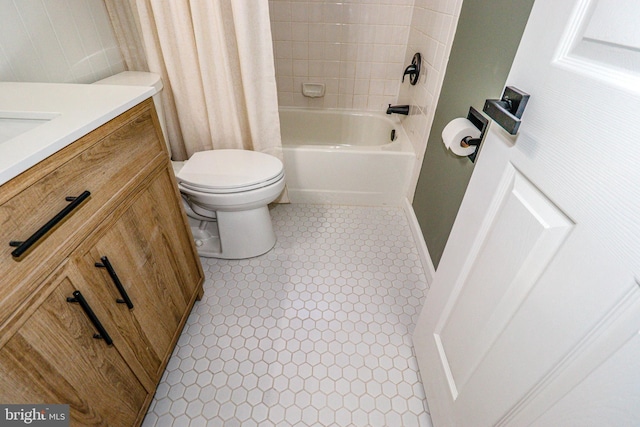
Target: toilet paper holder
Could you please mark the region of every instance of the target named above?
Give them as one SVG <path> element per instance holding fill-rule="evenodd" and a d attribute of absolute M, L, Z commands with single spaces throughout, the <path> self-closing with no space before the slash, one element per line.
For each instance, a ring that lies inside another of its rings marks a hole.
<path fill-rule="evenodd" d="M 477 110 L 471 106 L 468 113 L 467 118 L 480 132 L 480 136 L 477 138 L 473 138 L 469 136 L 460 141 L 460 145 L 465 148 L 471 146 L 479 146 L 483 139 L 489 122 L 488 119 Z M 478 152 L 477 148 L 473 153 L 467 157 L 474 163 Z"/>

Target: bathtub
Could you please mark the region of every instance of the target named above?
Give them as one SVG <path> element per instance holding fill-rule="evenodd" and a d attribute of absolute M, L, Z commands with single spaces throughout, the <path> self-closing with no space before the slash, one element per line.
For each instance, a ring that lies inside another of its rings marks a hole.
<path fill-rule="evenodd" d="M 288 193 L 292 203 L 338 204 L 379 206 L 383 205 L 400 206 L 406 196 L 416 158 L 412 146 L 399 122 L 384 114 L 343 110 L 318 110 L 287 108 L 280 107 L 280 120 L 284 161 Z M 392 142 L 392 130 L 395 134 Z"/>

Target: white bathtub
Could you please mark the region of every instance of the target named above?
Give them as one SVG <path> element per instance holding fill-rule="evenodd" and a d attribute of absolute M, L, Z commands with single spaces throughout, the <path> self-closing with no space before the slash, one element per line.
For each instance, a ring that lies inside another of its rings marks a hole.
<path fill-rule="evenodd" d="M 344 110 L 312 110 L 288 108 L 280 108 L 281 129 L 287 187 L 290 198 L 293 203 L 340 204 L 355 205 L 385 205 L 400 206 L 406 196 L 416 158 L 412 146 L 400 124 L 389 116 L 382 114 Z M 391 133 L 395 128 L 395 140 L 391 142 Z"/>

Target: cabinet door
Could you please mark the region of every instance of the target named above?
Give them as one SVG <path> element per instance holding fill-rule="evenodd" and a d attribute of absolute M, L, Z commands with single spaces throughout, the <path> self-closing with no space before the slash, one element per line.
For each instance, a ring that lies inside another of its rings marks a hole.
<path fill-rule="evenodd" d="M 67 302 L 67 297 L 71 297 L 74 291 L 86 287 L 79 278 L 69 276 L 64 268 L 44 288 L 55 289 L 0 351 L 0 376 L 2 384 L 0 388 L 0 401 L 4 403 L 31 403 L 70 404 L 71 425 L 109 425 L 128 426 L 134 424 L 145 401 L 147 392 L 113 346 L 107 345 L 104 340 L 93 338 L 96 330 L 78 303 Z M 89 304 L 95 303 L 87 297 Z"/>
<path fill-rule="evenodd" d="M 150 390 L 155 388 L 174 345 L 199 282 L 199 265 L 191 250 L 190 235 L 184 229 L 184 224 L 168 171 L 164 170 L 154 176 L 150 184 L 138 193 L 132 205 L 107 228 L 78 261 L 80 270 L 91 284 L 90 294 L 101 303 L 97 311 L 104 312 L 105 322 L 116 331 L 128 345 L 129 349 L 119 349 L 124 357 L 141 371 L 141 379 Z M 122 292 L 117 288 L 116 281 L 121 282 Z M 110 274 L 105 264 L 109 264 L 113 270 Z M 127 298 L 132 303 L 128 306 L 125 302 Z"/>

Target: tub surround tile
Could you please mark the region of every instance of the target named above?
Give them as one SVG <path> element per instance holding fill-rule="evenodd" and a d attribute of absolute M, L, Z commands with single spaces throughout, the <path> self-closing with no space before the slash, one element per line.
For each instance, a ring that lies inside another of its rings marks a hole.
<path fill-rule="evenodd" d="M 348 95 L 340 94 L 338 97 L 338 108 L 347 109 L 352 109 L 353 107 L 353 95 L 349 94 Z"/>
<path fill-rule="evenodd" d="M 430 426 L 431 422 L 413 351 L 410 337 L 427 289 L 426 280 L 403 208 L 312 205 L 278 205 L 271 211 L 278 242 L 272 251 L 260 257 L 239 261 L 203 259 L 206 276 L 204 299 L 198 302 L 183 331 L 143 425 L 149 426 L 290 426 L 294 425 L 379 426 Z"/>
<path fill-rule="evenodd" d="M 400 86 L 398 104 L 407 104 L 412 105 L 411 116 L 403 122 L 404 127 L 412 142 L 418 157 L 408 197 L 411 201 L 416 186 L 435 112 L 435 108 L 440 94 L 449 55 L 453 41 L 462 3 L 461 0 L 415 0 L 407 47 L 404 62 L 409 63 L 415 52 L 420 52 L 422 56 L 422 70 L 419 82 L 416 86 L 409 86 L 406 82 Z"/>
<path fill-rule="evenodd" d="M 278 63 L 291 58 L 308 62 L 307 67 L 300 64 L 293 69 L 293 76 L 304 82 L 327 83 L 328 80 L 361 79 L 369 80 L 366 93 L 344 92 L 346 86 L 328 87 L 324 98 L 314 99 L 296 96 L 301 92 L 301 85 L 278 87 L 278 99 L 281 106 L 360 108 L 378 112 L 397 100 L 398 92 L 390 93 L 391 83 L 400 81 L 413 9 L 413 0 L 389 1 L 356 0 L 349 2 L 320 0 L 314 1 L 270 0 L 271 23 L 275 46 L 277 75 L 287 65 Z M 393 73 L 389 73 L 389 64 L 394 64 Z M 289 48 L 282 42 L 291 42 Z M 305 47 L 301 42 L 309 42 Z M 287 48 L 290 52 L 281 52 Z"/>

